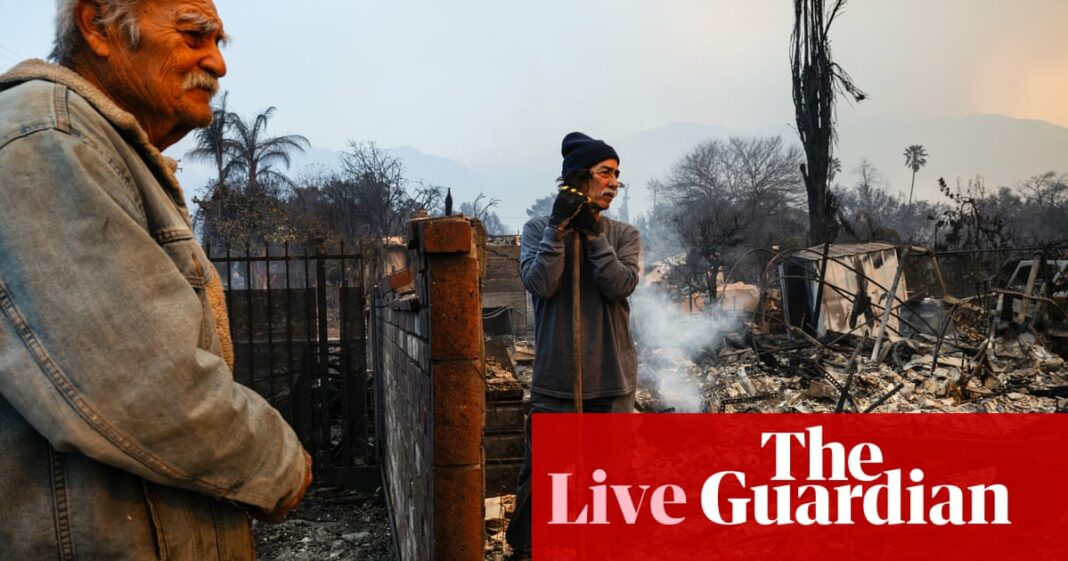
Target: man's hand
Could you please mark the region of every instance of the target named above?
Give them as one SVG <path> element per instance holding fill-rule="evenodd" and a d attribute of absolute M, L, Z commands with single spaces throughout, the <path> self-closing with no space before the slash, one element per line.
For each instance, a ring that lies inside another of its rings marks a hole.
<path fill-rule="evenodd" d="M 554 202 L 552 212 L 549 223 L 550 226 L 559 231 L 565 230 L 580 211 L 584 205 L 588 206 L 590 198 L 573 188 L 565 185 L 561 187 L 557 197 Z"/>
<path fill-rule="evenodd" d="M 600 220 L 599 214 L 595 214 L 592 209 L 590 203 L 586 203 L 581 205 L 579 210 L 571 222 L 572 228 L 588 237 L 595 237 L 601 234 L 603 230 Z"/>
<path fill-rule="evenodd" d="M 302 451 L 305 458 L 305 473 L 301 488 L 286 504 L 277 506 L 274 510 L 269 512 L 259 508 L 250 509 L 250 513 L 253 518 L 267 523 L 276 524 L 282 522 L 292 510 L 294 510 L 299 504 L 313 480 L 312 471 L 313 464 L 311 456 L 305 451 Z"/>

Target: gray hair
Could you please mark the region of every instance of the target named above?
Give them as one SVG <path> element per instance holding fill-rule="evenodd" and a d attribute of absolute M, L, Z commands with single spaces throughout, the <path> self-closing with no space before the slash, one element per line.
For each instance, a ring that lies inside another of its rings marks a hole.
<path fill-rule="evenodd" d="M 57 8 L 55 23 L 55 31 L 54 46 L 49 58 L 59 64 L 70 65 L 76 52 L 85 45 L 77 25 L 75 8 L 79 0 L 56 0 Z M 125 33 L 130 48 L 136 48 L 140 40 L 140 29 L 138 19 L 138 8 L 142 0 L 92 0 L 99 6 L 100 16 L 96 23 L 103 26 L 116 24 Z"/>

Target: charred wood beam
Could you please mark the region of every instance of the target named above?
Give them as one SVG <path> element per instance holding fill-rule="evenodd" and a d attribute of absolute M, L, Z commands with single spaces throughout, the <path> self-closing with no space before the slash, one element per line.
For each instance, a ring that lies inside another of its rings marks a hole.
<path fill-rule="evenodd" d="M 836 405 L 835 413 L 842 413 L 846 400 L 851 398 L 849 393 L 857 365 L 857 359 L 862 345 L 858 344 L 854 351 L 852 356 L 846 366 L 847 378 L 841 390 L 839 399 Z"/>
<path fill-rule="evenodd" d="M 994 248 L 980 249 L 950 250 L 934 251 L 933 254 L 937 256 L 956 255 L 967 255 L 991 253 L 1016 253 L 1036 251 L 1063 251 L 1068 250 L 1068 246 L 1056 246 L 1054 247 L 1034 247 L 1012 248 Z"/>
<path fill-rule="evenodd" d="M 1029 295 L 1024 292 L 1017 291 L 1006 289 L 996 288 L 991 290 L 992 293 L 1008 295 L 1023 300 L 1037 302 L 1046 304 L 1055 308 L 1063 315 L 1068 315 L 1064 309 L 1055 301 L 1047 296 Z M 1026 311 L 1024 313 L 1020 315 L 1026 315 Z"/>
<path fill-rule="evenodd" d="M 727 406 L 762 401 L 779 397 L 779 393 L 769 392 L 764 392 L 756 394 L 723 399 L 719 400 L 719 412 L 721 413 L 725 412 Z"/>

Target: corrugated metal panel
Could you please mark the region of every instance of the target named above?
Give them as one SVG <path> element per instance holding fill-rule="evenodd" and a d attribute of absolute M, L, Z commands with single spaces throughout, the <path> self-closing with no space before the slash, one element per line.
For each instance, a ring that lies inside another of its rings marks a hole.
<path fill-rule="evenodd" d="M 827 284 L 824 288 L 818 332 L 846 333 L 851 331 L 850 323 L 856 302 L 870 301 L 867 310 L 858 311 L 855 325 L 861 326 L 853 332 L 861 335 L 874 336 L 884 313 L 884 299 L 899 265 L 895 246 L 882 243 L 863 244 L 836 244 L 829 247 L 826 275 Z M 817 246 L 791 256 L 780 267 L 780 274 L 784 274 L 782 267 L 792 259 L 811 262 L 815 270 L 811 272 L 811 280 L 802 280 L 808 287 L 810 301 L 814 296 L 818 286 L 813 276 L 818 273 L 823 247 Z M 895 301 L 892 307 L 893 313 L 888 322 L 888 337 L 892 340 L 898 339 L 899 321 L 895 315 L 900 313 L 900 302 Z M 902 276 L 895 294 L 900 301 L 907 300 L 907 284 Z M 784 284 L 784 301 L 790 297 Z M 799 318 L 790 317 L 789 321 L 796 324 Z M 789 307 L 790 303 L 786 302 L 783 307 Z M 812 304 L 802 304 L 810 308 Z"/>
<path fill-rule="evenodd" d="M 895 249 L 894 245 L 878 242 L 872 242 L 870 243 L 855 243 L 833 244 L 829 247 L 828 255 L 833 258 L 846 257 L 871 253 L 881 252 L 890 249 Z M 818 245 L 798 252 L 796 256 L 803 259 L 822 259 L 823 251 L 823 245 Z"/>
<path fill-rule="evenodd" d="M 841 258 L 838 262 L 830 261 L 827 267 L 827 281 L 830 285 L 825 287 L 819 327 L 819 332 L 845 333 L 851 330 L 849 323 L 854 310 L 854 302 L 865 300 L 861 294 L 862 287 L 870 302 L 869 313 L 864 314 L 859 310 L 856 325 L 866 325 L 856 330 L 857 334 L 874 336 L 885 310 L 884 304 L 886 294 L 892 284 L 898 265 L 897 253 L 891 245 L 880 251 L 870 251 Z M 899 319 L 895 315 L 900 314 L 900 301 L 907 300 L 907 289 L 905 278 L 901 277 L 896 292 L 897 300 L 891 306 L 892 314 L 887 323 L 889 339 L 896 340 L 900 329 Z M 857 272 L 862 272 L 865 278 L 860 278 Z"/>

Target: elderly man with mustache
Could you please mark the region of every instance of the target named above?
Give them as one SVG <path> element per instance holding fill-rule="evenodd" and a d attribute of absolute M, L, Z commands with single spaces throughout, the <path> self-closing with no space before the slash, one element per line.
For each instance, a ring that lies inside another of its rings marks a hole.
<path fill-rule="evenodd" d="M 159 153 L 213 118 L 210 102 L 227 70 L 218 46 L 227 39 L 212 0 L 59 0 L 53 63 L 28 60 L 0 76 L 0 497 L 0 560 L 75 559 L 253 560 L 249 515 L 277 522 L 298 504 L 311 480 L 311 461 L 288 424 L 259 395 L 232 381 L 232 351 L 219 278 L 194 236 L 173 162 Z"/>

